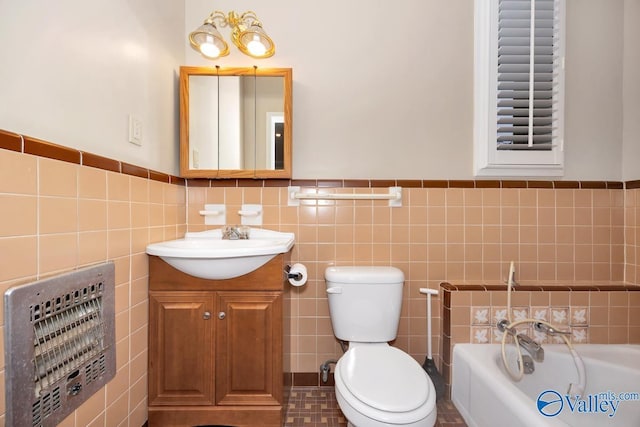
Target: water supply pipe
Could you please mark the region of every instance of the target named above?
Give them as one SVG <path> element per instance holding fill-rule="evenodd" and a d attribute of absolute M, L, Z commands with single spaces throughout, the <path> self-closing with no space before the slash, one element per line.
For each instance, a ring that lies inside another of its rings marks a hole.
<path fill-rule="evenodd" d="M 320 369 L 322 382 L 325 383 L 328 381 L 328 376 L 330 372 L 330 364 L 336 364 L 337 362 L 336 360 L 332 359 L 330 359 L 321 364 Z"/>

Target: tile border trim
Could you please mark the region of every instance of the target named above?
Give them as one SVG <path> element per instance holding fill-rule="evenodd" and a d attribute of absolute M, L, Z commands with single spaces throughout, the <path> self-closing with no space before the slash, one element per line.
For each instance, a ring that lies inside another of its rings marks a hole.
<path fill-rule="evenodd" d="M 640 291 L 640 285 L 631 284 L 620 282 L 614 282 L 595 284 L 579 284 L 570 284 L 560 282 L 552 284 L 523 284 L 513 287 L 512 291 L 516 292 L 547 291 L 634 291 L 632 292 Z M 445 293 L 456 291 L 507 291 L 507 284 L 466 284 L 454 285 L 448 282 L 441 282 L 440 287 Z"/>
<path fill-rule="evenodd" d="M 0 129 L 0 148 L 25 154 L 29 154 L 75 164 L 82 166 L 92 167 L 108 171 L 115 172 L 161 182 L 185 186 L 187 181 L 184 178 L 178 177 L 127 163 L 123 161 L 116 160 L 42 140 L 28 136 L 18 134 Z"/>
<path fill-rule="evenodd" d="M 4 149 L 53 159 L 162 182 L 191 187 L 284 187 L 293 186 L 327 188 L 383 188 L 393 186 L 413 188 L 501 189 L 633 189 L 640 188 L 640 180 L 620 181 L 568 181 L 546 180 L 441 180 L 419 179 L 384 179 L 378 180 L 358 179 L 253 179 L 249 178 L 187 179 L 156 171 L 135 165 L 31 137 L 0 129 L 0 149 Z"/>
<path fill-rule="evenodd" d="M 395 186 L 406 188 L 440 188 L 445 189 L 449 188 L 464 189 L 514 189 L 613 189 L 640 188 L 640 181 L 629 181 L 629 185 L 638 182 L 636 187 L 626 186 L 626 182 L 616 181 L 531 181 L 509 180 L 407 180 L 403 179 L 393 180 L 363 180 L 341 179 L 249 179 L 218 178 L 216 179 L 198 178 L 187 179 L 187 187 L 284 187 L 293 186 L 317 188 L 383 188 Z"/>

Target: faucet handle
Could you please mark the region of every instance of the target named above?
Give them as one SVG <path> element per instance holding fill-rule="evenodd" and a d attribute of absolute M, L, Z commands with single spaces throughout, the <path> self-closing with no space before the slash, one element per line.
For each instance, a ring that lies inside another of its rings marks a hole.
<path fill-rule="evenodd" d="M 534 328 L 536 331 L 545 333 L 551 336 L 562 335 L 568 335 L 568 336 L 572 335 L 572 331 L 564 331 L 558 330 L 552 327 L 547 325 L 540 322 L 536 322 L 535 324 L 534 322 Z"/>
<path fill-rule="evenodd" d="M 516 329 L 511 327 L 508 326 L 510 326 L 510 322 L 506 319 L 501 319 L 496 325 L 499 331 L 505 333 L 506 333 L 512 336 L 516 336 L 518 333 Z"/>
<path fill-rule="evenodd" d="M 240 225 L 242 226 L 237 227 L 237 231 L 240 239 L 249 239 L 250 231 L 250 227 L 244 225 Z"/>

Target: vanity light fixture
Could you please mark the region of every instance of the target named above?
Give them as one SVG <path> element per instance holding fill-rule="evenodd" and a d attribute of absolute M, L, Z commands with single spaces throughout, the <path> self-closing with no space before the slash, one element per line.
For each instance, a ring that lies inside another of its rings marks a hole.
<path fill-rule="evenodd" d="M 231 28 L 231 39 L 241 52 L 254 58 L 269 58 L 275 53 L 275 44 L 262 28 L 262 24 L 253 11 L 248 11 L 239 15 L 234 10 L 225 15 L 222 11 L 213 11 L 200 27 L 188 35 L 192 47 L 208 59 L 215 59 L 229 54 L 229 47 L 217 28 L 217 24 L 221 27 L 227 26 Z"/>

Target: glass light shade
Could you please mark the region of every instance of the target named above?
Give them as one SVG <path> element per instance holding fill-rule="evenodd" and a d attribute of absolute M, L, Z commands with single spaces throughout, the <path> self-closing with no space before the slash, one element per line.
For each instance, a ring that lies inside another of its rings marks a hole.
<path fill-rule="evenodd" d="M 266 58 L 272 56 L 275 52 L 275 46 L 273 42 L 259 25 L 254 24 L 244 31 L 240 33 L 237 39 L 237 46 L 243 53 L 256 58 Z"/>
<path fill-rule="evenodd" d="M 189 39 L 192 47 L 206 57 L 212 59 L 213 59 L 230 54 L 228 46 L 217 29 L 213 24 L 205 23 L 189 35 Z"/>
<path fill-rule="evenodd" d="M 209 58 L 216 58 L 220 56 L 221 51 L 218 45 L 216 45 L 215 40 L 212 36 L 208 35 L 205 38 L 205 42 L 201 43 L 199 47 L 200 52 L 205 56 Z"/>
<path fill-rule="evenodd" d="M 258 56 L 262 56 L 266 53 L 267 49 L 260 39 L 259 35 L 254 35 L 252 40 L 248 43 L 247 44 L 247 48 L 252 55 Z"/>

